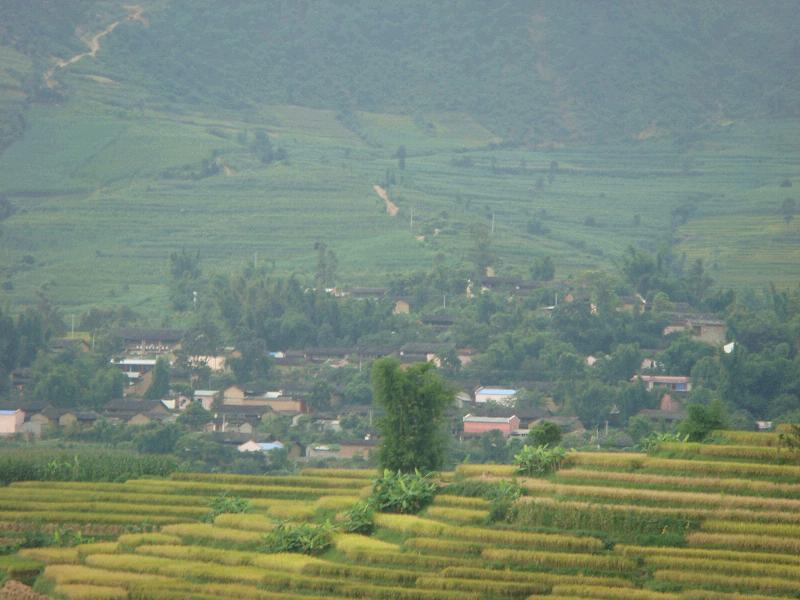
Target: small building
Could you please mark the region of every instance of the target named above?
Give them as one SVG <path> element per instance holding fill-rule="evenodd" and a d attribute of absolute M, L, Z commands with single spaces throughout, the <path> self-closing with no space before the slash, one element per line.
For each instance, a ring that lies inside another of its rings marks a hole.
<path fill-rule="evenodd" d="M 725 343 L 727 330 L 724 322 L 711 316 L 697 315 L 689 315 L 677 313 L 673 313 L 671 322 L 666 325 L 662 331 L 664 336 L 680 332 L 689 332 L 693 339 L 716 346 L 720 346 Z"/>
<path fill-rule="evenodd" d="M 379 287 L 355 287 L 350 289 L 349 294 L 351 298 L 358 299 L 375 299 L 377 300 L 382 299 L 386 296 L 388 292 L 387 288 Z"/>
<path fill-rule="evenodd" d="M 508 417 L 482 417 L 468 414 L 463 417 L 463 431 L 464 435 L 479 435 L 487 432 L 496 430 L 501 432 L 501 434 L 507 437 L 511 436 L 514 432 L 520 428 L 520 419 L 515 415 Z"/>
<path fill-rule="evenodd" d="M 192 396 L 193 402 L 200 403 L 205 410 L 211 410 L 215 401 L 223 399 L 220 390 L 195 390 Z"/>
<path fill-rule="evenodd" d="M 650 391 L 656 388 L 663 388 L 671 392 L 683 393 L 687 393 L 691 391 L 691 378 L 687 376 L 653 375 L 636 375 L 630 380 L 635 381 L 638 379 L 644 382 L 647 390 Z"/>
<path fill-rule="evenodd" d="M 134 353 L 140 355 L 157 355 L 171 352 L 179 348 L 184 332 L 176 329 L 120 328 L 116 333 L 122 340 L 126 353 Z"/>
<path fill-rule="evenodd" d="M 620 303 L 616 309 L 619 312 L 628 312 L 638 314 L 644 313 L 647 308 L 647 300 L 638 294 L 630 296 L 621 296 L 619 299 Z"/>
<path fill-rule="evenodd" d="M 226 356 L 222 355 L 197 355 L 189 357 L 188 362 L 194 367 L 207 366 L 211 371 L 222 372 L 226 370 L 227 362 Z"/>
<path fill-rule="evenodd" d="M 304 400 L 288 396 L 280 396 L 277 398 L 264 398 L 263 406 L 269 407 L 273 412 L 285 414 L 295 414 L 307 412 L 306 404 Z"/>
<path fill-rule="evenodd" d="M 517 389 L 494 387 L 485 387 L 481 386 L 474 390 L 475 403 L 483 403 L 492 402 L 507 406 L 513 405 L 516 399 Z"/>
<path fill-rule="evenodd" d="M 438 367 L 442 365 L 441 356 L 453 347 L 449 344 L 433 342 L 412 342 L 403 345 L 400 349 L 399 354 L 401 358 L 404 362 L 428 362 L 433 364 Z"/>
<path fill-rule="evenodd" d="M 257 442 L 251 439 L 246 442 L 238 446 L 237 449 L 240 452 L 260 452 L 267 453 L 277 449 L 284 449 L 284 444 L 278 441 L 270 442 Z"/>
<path fill-rule="evenodd" d="M 396 298 L 394 303 L 393 314 L 396 315 L 406 314 L 410 314 L 411 310 L 411 299 L 403 297 L 401 298 Z"/>
<path fill-rule="evenodd" d="M 437 328 L 445 329 L 453 326 L 457 322 L 454 316 L 446 314 L 439 314 L 437 315 L 430 315 L 424 316 L 419 320 L 422 324 Z"/>
<path fill-rule="evenodd" d="M 233 385 L 225 389 L 222 393 L 222 400 L 224 405 L 242 405 L 247 395 L 245 389 L 237 385 Z"/>
<path fill-rule="evenodd" d="M 88 352 L 90 348 L 89 344 L 83 338 L 54 338 L 49 341 L 48 348 L 51 352 L 60 353 L 68 350 L 84 352 Z"/>
<path fill-rule="evenodd" d="M 170 416 L 169 412 L 162 402 L 155 400 L 144 400 L 114 399 L 106 404 L 103 411 L 102 416 L 111 421 L 124 422 L 132 425 L 145 424 L 155 420 L 164 420 Z"/>
<path fill-rule="evenodd" d="M 337 459 L 343 459 L 358 458 L 367 459 L 377 447 L 377 442 L 371 439 L 369 440 L 358 440 L 343 442 L 336 444 L 320 444 L 307 447 L 306 455 L 308 458 Z"/>
<path fill-rule="evenodd" d="M 0 410 L 0 436 L 8 436 L 20 433 L 23 424 L 25 420 L 25 412 L 19 409 L 15 409 L 13 410 Z"/>
<path fill-rule="evenodd" d="M 156 359 L 131 358 L 127 357 L 126 358 L 112 359 L 110 363 L 118 368 L 128 377 L 129 381 L 137 381 L 156 366 Z"/>

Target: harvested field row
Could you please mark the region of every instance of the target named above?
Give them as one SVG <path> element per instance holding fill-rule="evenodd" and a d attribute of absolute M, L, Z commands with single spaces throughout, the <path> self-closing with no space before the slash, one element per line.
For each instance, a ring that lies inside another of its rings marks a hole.
<path fill-rule="evenodd" d="M 616 484 L 638 488 L 656 488 L 661 487 L 672 490 L 681 489 L 706 492 L 722 492 L 743 495 L 755 495 L 775 497 L 800 498 L 800 484 L 786 484 L 737 478 L 693 477 L 647 474 L 648 473 L 584 469 L 575 468 L 559 471 L 553 480 L 558 482 L 569 483 L 590 482 L 594 485 Z"/>

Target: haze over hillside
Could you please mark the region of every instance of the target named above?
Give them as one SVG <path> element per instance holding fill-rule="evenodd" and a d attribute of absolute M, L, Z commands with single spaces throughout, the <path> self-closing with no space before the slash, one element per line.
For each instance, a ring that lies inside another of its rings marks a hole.
<path fill-rule="evenodd" d="M 104 0 L 59 1 L 5 2 L 0 6 L 0 187 L 11 203 L 0 237 L 0 276 L 13 299 L 27 302 L 44 285 L 67 303 L 85 305 L 95 298 L 157 306 L 168 252 L 182 246 L 201 250 L 212 267 L 237 264 L 259 252 L 284 272 L 309 270 L 315 241 L 324 240 L 341 254 L 341 275 L 348 283 L 379 281 L 389 272 L 428 268 L 438 254 L 455 266 L 468 259 L 470 226 L 496 220 L 498 269 L 525 271 L 533 256 L 554 255 L 561 275 L 597 267 L 610 268 L 629 242 L 653 249 L 664 243 L 716 266 L 715 279 L 738 287 L 798 276 L 797 226 L 781 219 L 779 206 L 793 191 L 780 185 L 797 181 L 800 110 L 800 12 L 795 1 L 745 2 L 238 2 L 230 4 L 155 0 L 132 7 Z M 373 185 L 388 187 L 396 218 L 387 215 Z M 263 130 L 277 154 L 266 160 L 257 133 Z M 417 209 L 417 230 L 409 230 L 410 209 Z M 401 145 L 409 157 L 401 169 L 396 156 Z"/>

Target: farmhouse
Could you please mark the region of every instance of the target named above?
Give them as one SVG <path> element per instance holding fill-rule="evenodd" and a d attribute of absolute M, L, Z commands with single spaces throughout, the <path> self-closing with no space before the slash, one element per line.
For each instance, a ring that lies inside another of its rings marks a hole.
<path fill-rule="evenodd" d="M 25 419 L 25 412 L 19 409 L 13 410 L 0 410 L 0 436 L 6 436 L 13 435 L 20 432 L 20 431 Z"/>
<path fill-rule="evenodd" d="M 517 393 L 516 389 L 493 387 L 479 387 L 474 390 L 475 403 L 482 403 L 493 402 L 495 403 L 508 406 L 513 405 Z"/>
<path fill-rule="evenodd" d="M 284 449 L 284 444 L 278 441 L 270 442 L 257 442 L 251 439 L 246 442 L 237 446 L 238 452 L 262 452 L 267 453 L 277 449 Z"/>
<path fill-rule="evenodd" d="M 154 420 L 164 420 L 170 417 L 169 412 L 161 402 L 156 400 L 139 400 L 115 399 L 106 404 L 103 411 L 102 416 L 109 420 L 123 422 L 132 425 L 146 424 Z"/>
<path fill-rule="evenodd" d="M 112 359 L 111 363 L 122 371 L 128 378 L 131 383 L 138 380 L 153 369 L 156 363 L 156 359 L 128 358 L 121 358 L 117 359 Z"/>
<path fill-rule="evenodd" d="M 515 415 L 508 417 L 482 417 L 468 414 L 463 417 L 463 431 L 465 436 L 474 435 L 478 435 L 495 430 L 500 431 L 504 436 L 509 437 L 520 428 L 520 419 Z"/>
<path fill-rule="evenodd" d="M 179 348 L 184 331 L 176 329 L 156 329 L 134 328 L 122 328 L 116 331 L 117 336 L 121 338 L 125 348 L 126 353 L 134 353 L 140 355 L 157 355 L 171 352 Z"/>
<path fill-rule="evenodd" d="M 441 365 L 441 357 L 446 352 L 452 348 L 448 344 L 433 342 L 416 342 L 404 344 L 400 349 L 399 354 L 403 362 L 428 362 L 440 367 Z"/>
<path fill-rule="evenodd" d="M 673 315 L 671 322 L 663 329 L 662 334 L 666 336 L 670 334 L 685 331 L 690 333 L 693 339 L 706 343 L 717 346 L 724 344 L 726 337 L 726 326 L 724 322 L 718 319 L 701 315 L 687 315 L 678 313 Z"/>
<path fill-rule="evenodd" d="M 205 410 L 211 410 L 214 402 L 222 399 L 222 393 L 218 390 L 195 390 L 192 397 L 193 401 L 197 403 L 200 403 Z"/>
<path fill-rule="evenodd" d="M 658 388 L 663 388 L 673 392 L 683 393 L 690 392 L 692 387 L 690 377 L 686 376 L 654 375 L 635 375 L 630 381 L 640 380 L 644 382 L 648 391 Z"/>

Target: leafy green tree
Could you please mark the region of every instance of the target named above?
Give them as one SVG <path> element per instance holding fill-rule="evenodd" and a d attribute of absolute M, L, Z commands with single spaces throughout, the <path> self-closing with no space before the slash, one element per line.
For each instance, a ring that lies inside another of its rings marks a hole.
<path fill-rule="evenodd" d="M 562 437 L 562 432 L 560 427 L 553 422 L 543 421 L 529 431 L 526 441 L 526 445 L 535 447 L 540 446 L 556 447 L 561 441 Z"/>
<path fill-rule="evenodd" d="M 716 399 L 708 404 L 692 403 L 687 406 L 687 418 L 678 425 L 678 431 L 681 435 L 688 436 L 688 441 L 703 441 L 714 429 L 726 429 L 729 419 L 727 408 L 721 400 Z"/>
<path fill-rule="evenodd" d="M 537 257 L 534 261 L 531 271 L 531 277 L 536 280 L 545 281 L 551 281 L 555 275 L 555 265 L 553 259 L 549 255 L 544 257 Z"/>
<path fill-rule="evenodd" d="M 148 399 L 160 399 L 164 398 L 169 394 L 170 388 L 170 366 L 168 360 L 164 357 L 159 357 L 156 362 L 153 372 L 153 378 L 151 383 L 145 392 L 144 396 Z"/>
<path fill-rule="evenodd" d="M 404 370 L 396 359 L 385 358 L 375 361 L 372 370 L 373 397 L 377 403 L 385 409 L 385 414 L 377 423 L 382 437 L 379 457 L 381 468 L 408 473 L 417 470 L 432 471 L 441 467 L 444 457 L 445 442 L 443 416 L 445 409 L 454 402 L 454 392 L 441 378 L 430 363 L 415 364 Z"/>
<path fill-rule="evenodd" d="M 634 416 L 629 419 L 626 429 L 626 431 L 636 443 L 653 433 L 653 424 L 647 417 L 641 416 Z"/>
<path fill-rule="evenodd" d="M 186 409 L 177 419 L 177 423 L 181 426 L 194 431 L 200 430 L 206 424 L 211 421 L 213 417 L 209 411 L 203 408 L 202 404 L 198 402 L 192 402 Z"/>
<path fill-rule="evenodd" d="M 117 398 L 121 398 L 127 381 L 126 375 L 118 369 L 113 367 L 101 369 L 97 371 L 89 384 L 88 396 L 90 405 L 96 408 L 102 407 L 111 400 Z"/>
<path fill-rule="evenodd" d="M 154 426 L 147 427 L 137 435 L 134 441 L 138 451 L 144 453 L 151 453 L 164 454 L 173 452 L 182 433 L 180 427 L 172 423 L 158 424 Z"/>

